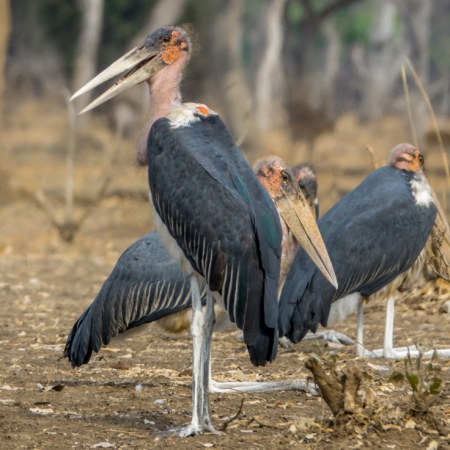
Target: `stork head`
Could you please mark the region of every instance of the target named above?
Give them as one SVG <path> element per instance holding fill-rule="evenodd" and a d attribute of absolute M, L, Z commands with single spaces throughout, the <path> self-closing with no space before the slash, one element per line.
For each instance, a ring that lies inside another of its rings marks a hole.
<path fill-rule="evenodd" d="M 424 158 L 418 150 L 410 144 L 406 143 L 403 143 L 398 145 L 392 149 L 389 155 L 389 165 L 397 169 L 404 170 L 410 172 L 422 172 L 424 169 Z"/>
<path fill-rule="evenodd" d="M 337 280 L 327 251 L 314 217 L 293 173 L 282 159 L 276 156 L 262 158 L 255 162 L 253 169 L 258 179 L 268 192 L 272 199 L 279 213 L 298 242 L 303 248 L 326 278 L 337 288 Z"/>
<path fill-rule="evenodd" d="M 80 114 L 92 109 L 131 87 L 145 81 L 150 83 L 152 78 L 159 72 L 168 67 L 178 63 L 180 76 L 182 69 L 190 56 L 192 44 L 189 37 L 185 30 L 179 27 L 163 27 L 148 36 L 142 45 L 131 50 L 112 64 L 74 94 L 71 100 L 85 93 L 106 81 L 126 71 L 128 72 L 110 88 L 86 107 Z"/>
<path fill-rule="evenodd" d="M 316 214 L 317 200 L 317 194 L 318 186 L 317 179 L 312 167 L 308 164 L 299 164 L 292 168 L 292 171 L 305 198 L 315 215 Z"/>

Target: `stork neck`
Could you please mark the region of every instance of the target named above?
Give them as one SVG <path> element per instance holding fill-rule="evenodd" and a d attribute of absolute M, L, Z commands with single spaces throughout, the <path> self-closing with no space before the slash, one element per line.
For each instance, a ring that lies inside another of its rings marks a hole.
<path fill-rule="evenodd" d="M 151 107 L 150 119 L 146 126 L 145 131 L 139 144 L 138 155 L 138 162 L 142 165 L 147 165 L 147 141 L 150 130 L 155 121 L 166 116 L 174 109 L 181 106 L 182 100 L 179 87 L 184 67 L 187 61 L 189 54 L 182 52 L 183 54 L 175 61 L 160 72 L 156 74 L 147 81 L 149 88 Z"/>

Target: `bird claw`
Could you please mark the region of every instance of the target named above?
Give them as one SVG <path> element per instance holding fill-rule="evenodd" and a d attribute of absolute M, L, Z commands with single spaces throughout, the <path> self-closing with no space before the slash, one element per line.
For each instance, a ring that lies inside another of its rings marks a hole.
<path fill-rule="evenodd" d="M 174 428 L 158 433 L 164 435 L 165 437 L 169 437 L 186 438 L 192 436 L 204 435 L 204 427 L 200 425 L 194 425 L 192 423 L 185 427 L 180 427 Z"/>
<path fill-rule="evenodd" d="M 328 342 L 332 342 L 339 345 L 354 345 L 355 343 L 354 341 L 344 334 L 341 333 L 334 330 L 326 330 L 316 333 L 310 333 L 305 336 L 302 340 L 311 340 L 322 339 Z"/>
<path fill-rule="evenodd" d="M 293 345 L 291 341 L 285 336 L 281 336 L 283 337 L 279 337 L 278 342 L 280 346 L 286 349 L 293 347 Z"/>
<path fill-rule="evenodd" d="M 244 336 L 243 331 L 239 331 L 236 335 L 236 340 L 240 342 L 244 342 Z"/>

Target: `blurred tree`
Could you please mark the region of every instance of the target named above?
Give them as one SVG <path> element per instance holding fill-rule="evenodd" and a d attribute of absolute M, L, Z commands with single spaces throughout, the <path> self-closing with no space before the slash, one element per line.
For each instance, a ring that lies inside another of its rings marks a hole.
<path fill-rule="evenodd" d="M 265 50 L 256 76 L 255 95 L 255 112 L 256 124 L 259 130 L 266 131 L 271 129 L 282 128 L 287 125 L 287 113 L 285 108 L 284 75 L 284 69 L 282 59 L 282 48 L 284 40 L 284 30 L 283 23 L 284 11 L 286 4 L 286 0 L 272 0 L 267 8 L 265 25 L 266 35 Z"/>
<path fill-rule="evenodd" d="M 297 14 L 300 19 L 298 26 L 300 35 L 298 51 L 298 64 L 297 71 L 301 73 L 300 85 L 298 88 L 298 94 L 302 97 L 304 105 L 313 108 L 314 102 L 310 96 L 314 91 L 313 86 L 316 75 L 315 71 L 317 55 L 316 48 L 317 38 L 322 25 L 325 20 L 342 10 L 362 0 L 325 0 L 321 1 L 305 0 L 301 0 L 301 8 Z"/>
<path fill-rule="evenodd" d="M 211 59 L 213 63 L 212 73 L 215 83 L 215 91 L 220 93 L 219 98 L 222 104 L 224 118 L 234 137 L 241 144 L 251 125 L 250 121 L 252 117 L 251 110 L 252 103 L 251 94 L 247 85 L 242 57 L 243 27 L 242 18 L 244 3 L 240 0 L 224 0 L 215 2 L 210 12 L 214 15 L 215 20 L 209 31 L 211 35 L 210 42 Z"/>
<path fill-rule="evenodd" d="M 433 0 L 404 0 L 399 3 L 403 21 L 405 28 L 405 41 L 409 43 L 410 49 L 410 60 L 426 89 L 429 83 L 430 39 L 430 22 L 433 4 Z M 427 127 L 428 110 L 426 101 L 418 89 L 414 89 L 411 93 L 411 99 L 413 120 L 420 147 L 424 149 L 424 139 Z"/>
<path fill-rule="evenodd" d="M 371 5 L 373 9 L 372 15 L 373 19 L 371 25 L 370 40 L 368 49 L 367 68 L 363 99 L 361 113 L 362 118 L 366 120 L 373 120 L 381 118 L 383 113 L 386 101 L 393 87 L 393 83 L 400 73 L 400 67 L 404 59 L 399 55 L 397 47 L 394 47 L 395 25 L 397 10 L 396 6 L 392 0 L 374 0 Z"/>
<path fill-rule="evenodd" d="M 97 56 L 101 33 L 103 18 L 103 10 L 104 0 L 81 0 L 80 5 L 83 18 L 81 32 L 79 37 L 78 52 L 75 64 L 73 79 L 73 91 L 75 92 L 93 78 L 96 72 L 97 60 Z M 90 103 L 92 96 L 92 91 L 91 91 L 76 99 L 76 110 L 80 111 Z M 85 127 L 89 118 L 88 113 L 78 117 L 78 126 L 80 130 Z"/>
<path fill-rule="evenodd" d="M 5 66 L 6 56 L 8 45 L 9 36 L 11 27 L 11 20 L 9 0 L 0 0 L 0 140 L 1 138 L 1 133 L 3 114 L 3 94 L 5 87 Z"/>

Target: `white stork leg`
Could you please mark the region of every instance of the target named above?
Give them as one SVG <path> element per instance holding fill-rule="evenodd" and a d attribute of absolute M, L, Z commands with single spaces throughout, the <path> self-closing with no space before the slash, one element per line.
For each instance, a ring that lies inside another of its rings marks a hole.
<path fill-rule="evenodd" d="M 210 419 L 209 398 L 209 392 L 208 385 L 211 375 L 211 345 L 213 329 L 215 321 L 214 300 L 210 290 L 207 286 L 207 299 L 205 315 L 205 327 L 203 339 L 202 352 L 203 387 L 202 392 L 202 418 L 205 428 L 205 430 L 215 434 L 223 434 L 215 430 Z"/>
<path fill-rule="evenodd" d="M 385 330 L 384 345 L 383 349 L 374 350 L 369 356 L 374 357 L 382 357 L 392 359 L 401 359 L 406 358 L 409 356 L 413 358 L 418 358 L 420 354 L 415 345 L 407 347 L 394 348 L 393 345 L 394 317 L 394 308 L 395 300 L 393 296 L 391 296 L 388 301 L 387 305 Z M 450 358 L 450 349 L 444 349 L 440 350 L 436 350 L 437 356 L 444 358 Z M 434 350 L 432 350 L 422 353 L 422 357 L 426 359 L 434 356 Z"/>
<path fill-rule="evenodd" d="M 193 368 L 192 391 L 192 419 L 190 425 L 179 430 L 174 430 L 178 432 L 178 437 L 182 438 L 195 435 L 203 434 L 204 428 L 204 424 L 202 418 L 202 392 L 203 382 L 202 359 L 202 344 L 204 332 L 204 320 L 202 308 L 201 296 L 196 273 L 190 277 L 192 302 L 192 315 L 191 332 L 193 343 Z"/>
<path fill-rule="evenodd" d="M 357 336 L 356 355 L 361 358 L 364 358 L 365 354 L 364 346 L 363 341 L 364 337 L 363 336 L 363 321 L 364 307 L 363 302 L 361 297 L 359 300 L 357 314 Z"/>
<path fill-rule="evenodd" d="M 398 356 L 394 350 L 393 345 L 394 316 L 394 312 L 395 300 L 393 296 L 389 297 L 387 304 L 386 313 L 385 333 L 384 338 L 384 349 L 373 350 L 374 357 L 397 358 Z"/>

